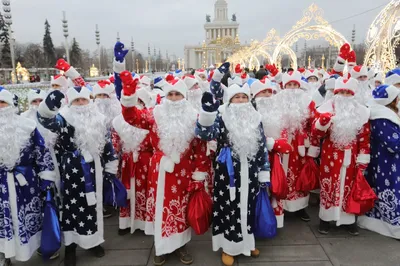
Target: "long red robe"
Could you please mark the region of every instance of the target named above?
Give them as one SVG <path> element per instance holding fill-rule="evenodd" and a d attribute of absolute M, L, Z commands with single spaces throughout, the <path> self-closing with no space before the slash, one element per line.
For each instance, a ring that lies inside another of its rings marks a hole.
<path fill-rule="evenodd" d="M 336 225 L 351 224 L 355 223 L 355 216 L 345 212 L 348 200 L 354 181 L 356 173 L 356 166 L 358 163 L 363 164 L 369 164 L 370 144 L 370 135 L 369 110 L 365 107 L 360 105 L 361 117 L 363 125 L 354 142 L 344 149 L 340 149 L 335 146 L 330 137 L 331 127 L 322 127 L 317 118 L 312 129 L 312 139 L 324 139 L 321 151 L 320 180 L 320 209 L 319 216 L 322 221 L 336 221 Z M 334 113 L 332 99 L 317 109 L 318 113 Z"/>
<path fill-rule="evenodd" d="M 194 133 L 195 123 L 193 126 L 193 138 L 187 150 L 180 155 L 180 162 L 173 165 L 173 169 L 170 173 L 171 159 L 163 153 L 159 146 L 160 138 L 157 129 L 157 125 L 152 111 L 145 113 L 135 107 L 123 107 L 123 115 L 126 121 L 130 124 L 150 131 L 149 135 L 151 144 L 154 149 L 154 153 L 151 159 L 148 180 L 148 185 L 146 223 L 146 234 L 150 233 L 154 233 L 155 241 L 155 250 L 157 256 L 170 253 L 181 247 L 191 240 L 191 230 L 188 225 L 186 215 L 187 215 L 188 195 L 187 189 L 192 179 L 193 173 L 205 173 L 209 171 L 207 167 L 206 142 L 194 137 Z"/>

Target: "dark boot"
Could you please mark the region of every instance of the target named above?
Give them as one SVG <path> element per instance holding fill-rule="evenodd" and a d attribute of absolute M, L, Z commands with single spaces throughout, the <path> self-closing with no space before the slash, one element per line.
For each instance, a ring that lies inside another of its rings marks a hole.
<path fill-rule="evenodd" d="M 76 249 L 77 245 L 76 244 L 72 244 L 70 245 L 65 247 L 65 251 L 64 266 L 76 266 Z"/>
<path fill-rule="evenodd" d="M 118 235 L 122 236 L 127 234 L 130 233 L 130 228 L 125 228 L 127 229 L 119 229 L 118 231 Z"/>
<path fill-rule="evenodd" d="M 327 235 L 329 233 L 330 227 L 330 223 L 322 220 L 320 220 L 320 222 L 318 230 L 320 234 Z"/>
<path fill-rule="evenodd" d="M 353 236 L 357 236 L 359 235 L 359 231 L 356 223 L 352 223 L 354 224 L 348 225 L 348 233 Z"/>
<path fill-rule="evenodd" d="M 302 220 L 306 222 L 309 222 L 310 221 L 310 217 L 306 211 L 305 207 L 304 209 L 302 209 L 296 212 L 296 216 L 300 218 Z"/>
<path fill-rule="evenodd" d="M 193 259 L 192 255 L 188 252 L 185 246 L 183 246 L 175 251 L 175 252 L 179 257 L 181 262 L 185 265 L 189 265 L 193 263 Z"/>
<path fill-rule="evenodd" d="M 99 246 L 94 247 L 90 249 L 89 249 L 93 254 L 95 257 L 100 258 L 105 256 L 105 252 L 103 247 L 101 245 L 97 245 Z"/>

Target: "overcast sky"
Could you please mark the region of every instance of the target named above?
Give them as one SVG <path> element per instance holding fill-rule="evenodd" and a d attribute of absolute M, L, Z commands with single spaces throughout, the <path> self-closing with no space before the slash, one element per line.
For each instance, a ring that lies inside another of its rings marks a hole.
<path fill-rule="evenodd" d="M 66 11 L 69 24 L 69 38 L 75 37 L 83 49 L 96 50 L 95 31 L 95 24 L 99 25 L 102 45 L 108 48 L 113 47 L 118 31 L 122 40 L 129 48 L 132 36 L 135 42 L 135 48 L 147 55 L 147 44 L 151 44 L 152 54 L 154 44 L 157 50 L 161 49 L 163 56 L 168 49 L 170 55 L 175 53 L 179 57 L 183 55 L 183 48 L 185 44 L 197 44 L 204 39 L 204 31 L 203 26 L 206 14 L 214 15 L 214 4 L 216 0 L 114 0 L 110 1 L 102 0 L 11 0 L 11 7 L 13 18 L 13 28 L 17 42 L 29 42 L 38 43 L 42 42 L 44 31 L 44 22 L 47 18 L 51 26 L 53 42 L 59 46 L 64 40 L 62 30 L 62 10 Z M 333 1 L 321 0 L 286 0 L 282 1 L 262 0 L 227 0 L 229 17 L 235 12 L 240 26 L 240 38 L 243 43 L 252 39 L 263 39 L 268 31 L 274 27 L 282 37 L 302 17 L 304 9 L 314 2 L 325 10 L 325 20 L 332 21 L 339 20 L 388 3 L 390 0 L 337 0 Z M 332 23 L 332 26 L 350 40 L 353 24 L 356 24 L 357 36 L 357 42 L 363 42 L 369 26 L 375 17 L 381 10 L 383 6 L 370 12 L 356 17 Z"/>

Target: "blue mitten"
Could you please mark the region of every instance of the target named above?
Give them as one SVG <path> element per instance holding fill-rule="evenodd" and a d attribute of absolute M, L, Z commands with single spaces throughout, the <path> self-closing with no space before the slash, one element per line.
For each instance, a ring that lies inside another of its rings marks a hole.
<path fill-rule="evenodd" d="M 58 90 L 54 90 L 56 91 L 51 92 L 46 98 L 45 102 L 50 111 L 56 111 L 61 107 L 62 103 L 62 99 L 66 98 L 65 97 L 64 94 L 60 91 Z"/>
<path fill-rule="evenodd" d="M 124 44 L 118 41 L 115 45 L 114 50 L 114 54 L 116 61 L 120 62 L 121 63 L 123 62 L 126 55 L 129 51 L 130 50 L 124 50 Z"/>
<path fill-rule="evenodd" d="M 218 69 L 220 72 L 225 74 L 229 71 L 230 65 L 230 63 L 228 62 L 226 62 L 222 64 Z"/>
<path fill-rule="evenodd" d="M 214 98 L 212 94 L 208 92 L 205 92 L 203 95 L 201 100 L 202 104 L 202 109 L 206 112 L 216 112 L 218 109 L 220 105 L 219 101 L 215 101 L 214 103 Z"/>

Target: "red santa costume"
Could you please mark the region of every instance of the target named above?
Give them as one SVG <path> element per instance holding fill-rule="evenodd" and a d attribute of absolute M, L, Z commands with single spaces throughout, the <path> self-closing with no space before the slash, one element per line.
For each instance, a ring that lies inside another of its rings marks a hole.
<path fill-rule="evenodd" d="M 305 162 L 304 157 L 306 153 L 306 146 L 308 146 L 308 137 L 315 114 L 315 104 L 307 93 L 300 89 L 301 79 L 301 74 L 297 71 L 282 74 L 283 89 L 280 93 L 276 95 L 281 115 L 282 126 L 279 138 L 286 138 L 293 148 L 293 151 L 282 156 L 283 167 L 286 174 L 289 188 L 289 192 L 284 203 L 284 210 L 291 212 L 298 212 L 298 215 L 305 221 L 311 220 L 305 210 L 308 205 L 309 194 L 304 192 L 296 191 L 296 182 L 303 167 Z M 297 84 L 297 88 L 288 89 L 287 86 L 291 83 Z"/>
<path fill-rule="evenodd" d="M 269 159 L 272 169 L 277 166 L 273 164 L 280 164 L 280 161 L 276 162 L 273 160 L 275 152 L 280 155 L 287 153 L 292 149 L 285 138 L 281 138 L 281 131 L 282 125 L 279 104 L 276 99 L 277 87 L 268 79 L 264 79 L 262 80 L 257 80 L 252 83 L 250 89 L 256 104 L 256 108 L 262 116 L 262 123 L 267 140 L 267 146 L 269 153 Z M 284 217 L 283 200 L 278 200 L 274 197 L 271 197 L 271 202 L 277 221 L 277 227 L 282 229 L 284 222 Z M 260 92 L 266 91 L 266 90 L 272 94 L 269 96 L 260 97 Z"/>
<path fill-rule="evenodd" d="M 365 169 L 370 160 L 370 140 L 369 109 L 357 102 L 354 96 L 347 97 L 340 95 L 343 91 L 355 96 L 358 84 L 356 80 L 352 78 L 346 80 L 341 77 L 336 80 L 334 93 L 336 95 L 317 109 L 318 117 L 315 121 L 312 131 L 312 138 L 323 139 L 320 172 L 320 209 L 319 216 L 321 220 L 326 222 L 335 221 L 337 225 L 347 225 L 355 223 L 355 216 L 345 212 L 346 206 L 356 173 L 356 165 L 360 166 Z M 319 152 L 319 147 L 311 146 L 309 150 L 309 156 L 313 157 L 317 157 Z M 325 223 L 321 222 L 320 232 L 324 234 L 330 229 L 322 226 Z"/>
<path fill-rule="evenodd" d="M 137 229 L 145 231 L 146 217 L 147 190 L 148 174 L 150 160 L 153 154 L 153 149 L 151 144 L 148 130 L 133 126 L 125 121 L 122 114 L 113 119 L 113 126 L 114 130 L 113 141 L 114 147 L 120 158 L 119 171 L 119 176 L 128 193 L 128 206 L 120 208 L 119 221 L 119 234 L 127 233 L 126 230 L 130 228 L 130 233 L 134 233 Z M 151 97 L 145 88 L 139 88 L 136 93 L 138 97 L 145 105 L 137 104 L 137 108 L 141 110 L 144 114 L 150 110 L 146 108 L 151 104 Z"/>
<path fill-rule="evenodd" d="M 157 106 L 149 113 L 135 107 L 137 103 L 136 80 L 132 80 L 131 73 L 125 71 L 120 74 L 124 87 L 121 103 L 123 107 L 123 117 L 130 124 L 150 131 L 149 135 L 154 151 L 150 163 L 147 200 L 146 233 L 153 229 L 155 241 L 155 250 L 156 256 L 161 256 L 172 252 L 184 246 L 191 238 L 191 231 L 186 220 L 188 197 L 187 189 L 192 179 L 197 180 L 204 180 L 208 170 L 205 164 L 206 156 L 206 143 L 195 137 L 194 130 L 197 117 L 197 112 L 186 99 L 175 101 L 165 99 L 163 103 Z M 163 87 L 166 94 L 173 91 L 179 93 L 186 97 L 187 87 L 182 80 L 173 80 L 171 84 Z M 148 223 L 154 225 L 149 228 Z"/>

